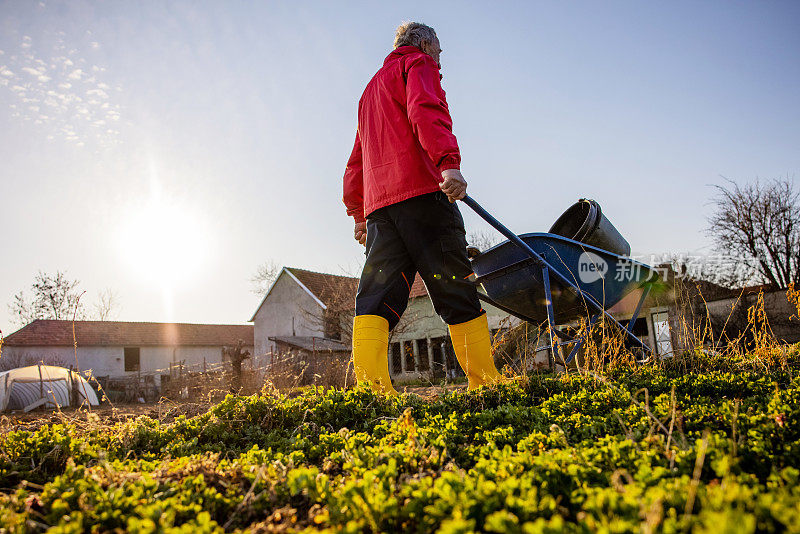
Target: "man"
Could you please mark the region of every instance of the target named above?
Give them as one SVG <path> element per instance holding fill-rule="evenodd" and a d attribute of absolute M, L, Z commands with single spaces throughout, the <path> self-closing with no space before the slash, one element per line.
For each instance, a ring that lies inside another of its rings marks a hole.
<path fill-rule="evenodd" d="M 395 395 L 388 372 L 388 336 L 406 309 L 411 285 L 418 271 L 423 279 L 436 311 L 448 325 L 456 356 L 468 379 L 470 389 L 498 381 L 500 376 L 493 362 L 487 318 L 480 306 L 475 287 L 465 281 L 472 272 L 467 256 L 464 223 L 455 201 L 465 196 L 467 184 L 459 169 L 461 159 L 439 73 L 440 44 L 434 30 L 424 24 L 409 22 L 398 26 L 392 52 L 387 56 L 382 67 L 369 82 L 359 102 L 357 135 L 344 175 L 344 201 L 348 214 L 355 219 L 354 239 L 366 246 L 366 261 L 357 292 L 353 334 L 353 358 L 357 380 L 369 383 L 374 390 Z"/>

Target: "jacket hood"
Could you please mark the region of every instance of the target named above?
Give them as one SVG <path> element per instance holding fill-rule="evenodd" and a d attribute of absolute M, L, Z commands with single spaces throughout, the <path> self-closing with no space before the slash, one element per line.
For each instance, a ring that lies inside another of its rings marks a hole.
<path fill-rule="evenodd" d="M 393 60 L 400 58 L 401 56 L 416 53 L 425 54 L 420 48 L 413 46 L 407 45 L 409 46 L 402 46 L 395 49 L 386 57 L 384 61 L 384 65 Z"/>

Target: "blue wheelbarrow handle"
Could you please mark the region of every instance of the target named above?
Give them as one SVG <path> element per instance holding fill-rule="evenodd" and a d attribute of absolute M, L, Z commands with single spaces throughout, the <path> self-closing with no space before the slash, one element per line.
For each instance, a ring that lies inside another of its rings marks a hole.
<path fill-rule="evenodd" d="M 461 201 L 468 206 L 487 222 L 512 242 L 525 251 L 538 265 L 542 266 L 546 265 L 550 267 L 545 260 L 512 231 L 506 227 L 490 214 L 472 198 L 467 194 Z M 551 267 L 550 271 L 554 271 Z"/>

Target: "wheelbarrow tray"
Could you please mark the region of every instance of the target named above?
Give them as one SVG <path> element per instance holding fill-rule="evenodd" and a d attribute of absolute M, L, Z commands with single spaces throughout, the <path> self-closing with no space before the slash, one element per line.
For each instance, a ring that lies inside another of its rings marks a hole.
<path fill-rule="evenodd" d="M 551 277 L 552 306 L 556 324 L 567 324 L 582 317 L 589 318 L 602 310 L 581 295 L 577 288 L 594 298 L 604 310 L 608 310 L 628 294 L 656 274 L 649 266 L 626 257 L 554 234 L 544 233 L 527 233 L 518 236 L 575 287 L 570 287 L 555 277 Z M 542 270 L 523 249 L 509 241 L 504 241 L 472 259 L 472 267 L 480 284 L 489 298 L 523 319 L 543 322 L 548 320 L 546 305 L 547 301 Z"/>

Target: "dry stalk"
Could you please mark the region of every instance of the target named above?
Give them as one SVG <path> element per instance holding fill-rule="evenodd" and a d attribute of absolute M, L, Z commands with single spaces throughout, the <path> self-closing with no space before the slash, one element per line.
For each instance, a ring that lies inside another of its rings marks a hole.
<path fill-rule="evenodd" d="M 672 434 L 674 427 L 676 411 L 676 406 L 675 389 L 674 384 L 671 390 L 671 413 L 669 430 L 667 435 L 666 450 L 668 457 L 670 461 L 670 469 L 674 469 L 674 464 L 675 456 L 670 449 L 672 438 Z"/>
<path fill-rule="evenodd" d="M 687 521 L 692 512 L 701 474 L 706 452 L 707 451 L 709 431 L 706 429 L 700 442 L 692 479 L 687 496 L 687 501 L 684 516 L 684 520 Z"/>
<path fill-rule="evenodd" d="M 265 468 L 261 467 L 257 473 L 249 489 L 223 526 L 223 530 L 227 531 L 244 506 L 249 503 L 253 496 L 256 484 L 260 481 L 264 474 Z"/>
<path fill-rule="evenodd" d="M 622 426 L 626 436 L 634 445 L 636 447 L 637 451 L 641 450 L 632 433 L 629 428 L 624 422 L 619 414 L 617 410 L 613 410 L 612 414 L 613 413 L 616 417 Z"/>
<path fill-rule="evenodd" d="M 73 312 L 72 325 L 72 330 L 75 365 L 75 372 L 80 375 L 80 369 L 77 352 L 78 345 L 77 343 L 75 327 L 76 315 L 81 297 L 87 292 L 83 291 L 77 298 Z M 85 403 L 89 412 L 92 411 L 90 402 L 88 402 L 89 397 L 86 388 L 87 381 L 82 381 L 81 385 L 84 395 Z M 57 402 L 55 406 L 58 406 Z"/>
<path fill-rule="evenodd" d="M 737 456 L 738 446 L 737 429 L 738 431 L 738 419 L 740 404 L 741 401 L 738 398 L 735 403 L 735 406 L 732 423 L 732 455 L 734 458 Z"/>
<path fill-rule="evenodd" d="M 643 409 L 650 418 L 652 422 L 651 433 L 653 428 L 657 426 L 664 432 L 665 436 L 671 436 L 671 430 L 664 426 L 660 419 L 655 416 L 651 411 L 649 407 L 649 393 L 647 388 L 642 388 L 633 394 L 631 399 L 634 404 Z M 643 390 L 645 393 L 645 404 L 640 403 L 636 398 Z M 682 449 L 687 450 L 687 445 L 684 438 L 683 440 Z"/>
<path fill-rule="evenodd" d="M 797 311 L 788 319 L 795 319 L 800 320 L 800 289 L 795 289 L 795 285 L 793 282 L 789 282 L 787 290 L 787 298 L 790 304 L 794 306 Z M 0 338 L 0 349 L 2 344 Z"/>
<path fill-rule="evenodd" d="M 663 519 L 663 502 L 660 498 L 652 502 L 646 513 L 642 507 L 642 515 L 644 515 L 644 523 L 642 526 L 642 530 L 643 534 L 651 534 L 657 531 L 657 528 Z"/>

